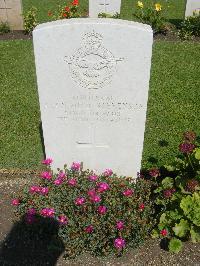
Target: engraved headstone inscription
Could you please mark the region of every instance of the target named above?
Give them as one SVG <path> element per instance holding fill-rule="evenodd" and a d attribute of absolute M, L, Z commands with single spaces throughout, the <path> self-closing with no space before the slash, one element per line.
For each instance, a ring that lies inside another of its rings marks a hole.
<path fill-rule="evenodd" d="M 33 31 L 34 49 L 40 105 L 46 156 L 54 159 L 53 168 L 61 167 L 66 163 L 70 164 L 74 161 L 80 161 L 84 163 L 84 168 L 95 169 L 99 172 L 111 167 L 116 173 L 135 177 L 140 169 L 142 154 L 150 73 L 152 46 L 152 31 L 150 26 L 133 22 L 111 19 L 72 19 L 41 24 Z"/>
<path fill-rule="evenodd" d="M 22 11 L 22 7 L 21 0 L 0 0 L 0 22 L 7 22 L 12 30 L 23 30 L 23 24 Z"/>
<path fill-rule="evenodd" d="M 104 13 L 108 14 L 113 15 L 117 13 L 120 13 L 121 4 L 121 0 L 89 0 L 89 17 L 93 18 L 97 18 L 99 13 Z"/>
<path fill-rule="evenodd" d="M 196 12 L 200 12 L 200 0 L 187 0 L 185 13 L 185 17 L 192 16 L 193 16 L 193 13 Z"/>

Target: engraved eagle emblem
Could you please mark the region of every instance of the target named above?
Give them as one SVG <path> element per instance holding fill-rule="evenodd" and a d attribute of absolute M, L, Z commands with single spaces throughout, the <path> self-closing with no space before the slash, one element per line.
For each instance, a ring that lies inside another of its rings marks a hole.
<path fill-rule="evenodd" d="M 65 61 L 68 63 L 69 69 L 70 74 L 72 79 L 81 86 L 88 89 L 98 89 L 103 87 L 108 84 L 112 81 L 112 77 L 116 70 L 117 62 L 122 61 L 124 58 L 115 58 L 113 54 L 109 50 L 104 47 L 102 43 L 103 39 L 102 35 L 101 35 L 93 31 L 92 32 L 86 33 L 83 38 L 82 42 L 82 46 L 78 49 L 77 49 L 73 55 L 69 57 L 65 57 Z"/>

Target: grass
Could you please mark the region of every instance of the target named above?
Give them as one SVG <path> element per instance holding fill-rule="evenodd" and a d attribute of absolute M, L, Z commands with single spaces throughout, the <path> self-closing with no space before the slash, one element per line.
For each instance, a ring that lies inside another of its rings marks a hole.
<path fill-rule="evenodd" d="M 180 42 L 176 43 L 170 42 L 158 41 L 154 43 L 148 109 L 145 138 L 143 160 L 143 165 L 148 166 L 158 160 L 159 164 L 170 162 L 175 154 L 183 131 L 193 129 L 200 135 L 199 113 L 200 85 L 199 75 L 200 71 L 200 67 L 198 59 L 200 55 L 200 43 Z M 43 153 L 39 129 L 40 123 L 39 105 L 37 92 L 32 41 L 0 41 L 0 56 L 1 60 L 0 69 L 0 84 L 1 100 L 0 104 L 1 120 L 1 134 L 0 139 L 1 143 L 0 168 L 29 168 L 38 167 L 39 163 L 43 156 Z"/>
<path fill-rule="evenodd" d="M 49 10 L 53 11 L 57 10 L 58 5 L 64 5 L 68 4 L 73 1 L 65 0 L 31 0 L 23 0 L 23 4 L 24 12 L 26 12 L 33 6 L 35 6 L 38 10 L 38 22 L 40 23 L 45 22 L 50 20 L 50 19 L 47 15 L 47 14 Z M 145 6 L 150 4 L 159 2 L 162 6 L 165 11 L 164 11 L 166 18 L 172 22 L 176 22 L 176 21 L 184 18 L 185 6 L 186 0 L 175 0 L 177 1 L 171 0 L 160 0 L 156 1 L 150 0 L 143 0 L 143 2 Z M 137 0 L 122 0 L 121 9 L 121 13 L 122 19 L 133 20 L 133 16 L 134 8 L 137 4 Z M 88 12 L 88 0 L 79 0 L 81 11 L 84 14 Z"/>

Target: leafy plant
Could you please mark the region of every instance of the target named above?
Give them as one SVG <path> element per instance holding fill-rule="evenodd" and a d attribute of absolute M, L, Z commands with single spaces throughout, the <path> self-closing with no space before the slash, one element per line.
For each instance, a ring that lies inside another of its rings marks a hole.
<path fill-rule="evenodd" d="M 193 16 L 188 17 L 180 24 L 180 28 L 178 32 L 178 35 L 180 38 L 185 40 L 190 39 L 194 36 L 199 37 L 200 35 L 200 11 L 199 13 L 198 11 L 193 13 Z"/>
<path fill-rule="evenodd" d="M 106 255 L 110 253 L 120 254 L 130 246 L 134 247 L 138 245 L 147 237 L 151 230 L 153 225 L 153 205 L 150 199 L 150 182 L 139 178 L 136 183 L 130 178 L 116 176 L 111 169 L 106 169 L 101 175 L 97 175 L 92 171 L 88 170 L 84 171 L 80 163 L 74 162 L 69 169 L 64 165 L 64 170 L 58 169 L 58 173 L 53 173 L 48 166 L 48 170 L 41 173 L 39 184 L 26 188 L 12 203 L 17 206 L 17 215 L 26 217 L 24 219 L 25 224 L 34 230 L 41 230 L 39 221 L 41 216 L 55 219 L 60 223 L 59 236 L 65 244 L 67 256 L 73 257 L 84 249 L 88 250 L 95 254 L 102 254 Z M 48 165 L 53 161 L 50 159 L 43 161 Z"/>
<path fill-rule="evenodd" d="M 23 15 L 24 19 L 24 30 L 26 34 L 31 34 L 34 29 L 37 25 L 37 17 L 36 19 L 37 9 L 34 7 L 33 6 L 30 10 Z"/>
<path fill-rule="evenodd" d="M 98 16 L 100 18 L 109 18 L 120 19 L 120 14 L 118 13 L 116 13 L 113 15 L 106 13 L 99 13 Z"/>
<path fill-rule="evenodd" d="M 1 22 L 0 25 L 0 34 L 2 34 L 10 32 L 10 27 L 8 23 L 6 22 Z"/>
<path fill-rule="evenodd" d="M 147 24 L 151 25 L 152 29 L 153 29 L 154 33 L 164 32 L 166 31 L 165 20 L 163 16 L 163 11 L 162 6 L 158 3 L 157 3 L 153 6 L 146 6 L 140 1 L 137 2 L 136 10 L 133 15 L 141 22 Z"/>
<path fill-rule="evenodd" d="M 177 252 L 181 250 L 182 245 L 181 241 L 191 239 L 193 243 L 200 241 L 200 155 L 200 144 L 194 132 L 190 131 L 183 134 L 183 141 L 179 146 L 180 155 L 175 160 L 173 164 L 169 166 L 165 166 L 159 174 L 155 178 L 155 170 L 149 174 L 154 178 L 155 183 L 155 187 L 154 191 L 155 195 L 155 203 L 159 206 L 160 210 L 158 217 L 159 218 L 158 229 L 152 233 L 155 236 L 161 235 L 160 236 L 169 239 L 169 250 L 173 252 Z"/>
<path fill-rule="evenodd" d="M 52 18 L 54 20 L 62 19 L 77 18 L 81 16 L 81 14 L 79 12 L 79 1 L 77 0 L 73 0 L 69 6 L 59 6 L 57 11 L 51 12 L 53 11 L 49 11 L 48 14 L 48 16 Z"/>

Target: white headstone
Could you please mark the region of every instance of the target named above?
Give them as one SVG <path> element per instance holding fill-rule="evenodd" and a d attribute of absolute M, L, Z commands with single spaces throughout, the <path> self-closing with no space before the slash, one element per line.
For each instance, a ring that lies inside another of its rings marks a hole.
<path fill-rule="evenodd" d="M 114 19 L 71 19 L 42 24 L 33 31 L 35 57 L 38 87 L 46 156 L 54 159 L 53 168 L 62 167 L 65 163 L 70 164 L 74 161 L 80 161 L 84 163 L 84 168 L 95 169 L 102 172 L 105 168 L 112 168 L 114 172 L 122 175 L 133 176 L 140 170 L 143 146 L 151 62 L 153 34 L 150 26 L 133 22 Z"/>
<path fill-rule="evenodd" d="M 89 0 L 89 17 L 93 18 L 97 18 L 99 13 L 104 13 L 108 14 L 113 15 L 117 13 L 120 13 L 121 4 L 121 0 Z"/>
<path fill-rule="evenodd" d="M 200 0 L 187 0 L 186 6 L 185 17 L 192 16 L 193 16 L 193 13 L 196 12 L 200 12 Z"/>
<path fill-rule="evenodd" d="M 22 7 L 21 0 L 0 0 L 0 22 L 7 22 L 12 30 L 23 30 L 23 24 L 22 11 Z"/>

